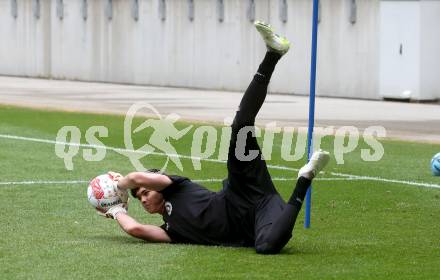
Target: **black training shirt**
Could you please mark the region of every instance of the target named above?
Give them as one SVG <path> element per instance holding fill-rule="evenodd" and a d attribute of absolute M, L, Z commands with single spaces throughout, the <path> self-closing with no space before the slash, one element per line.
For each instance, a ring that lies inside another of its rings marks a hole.
<path fill-rule="evenodd" d="M 217 245 L 230 246 L 242 246 L 244 242 L 241 238 L 233 234 L 232 223 L 230 223 L 227 211 L 227 203 L 224 192 L 213 192 L 198 184 L 184 177 L 167 175 L 172 181 L 171 185 L 160 192 L 164 195 L 166 212 L 162 215 L 165 223 L 161 226 L 175 243 L 183 243 Z"/>

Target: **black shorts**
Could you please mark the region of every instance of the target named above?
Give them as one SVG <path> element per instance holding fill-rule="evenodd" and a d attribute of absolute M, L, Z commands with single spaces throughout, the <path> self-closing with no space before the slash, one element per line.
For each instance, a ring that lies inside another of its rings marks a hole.
<path fill-rule="evenodd" d="M 237 126 L 233 124 L 227 164 L 228 172 L 228 177 L 224 180 L 223 185 L 224 190 L 228 204 L 230 217 L 235 221 L 236 226 L 240 231 L 245 233 L 248 238 L 254 242 L 259 230 L 272 223 L 281 213 L 284 208 L 285 203 L 275 188 L 270 175 L 268 171 L 266 163 L 262 156 L 261 150 L 255 137 L 249 132 L 246 139 L 246 144 L 245 155 L 248 155 L 250 151 L 258 151 L 258 156 L 250 161 L 244 161 L 237 159 L 236 152 L 237 137 L 238 133 L 243 126 Z M 255 128 L 250 124 L 251 130 Z"/>

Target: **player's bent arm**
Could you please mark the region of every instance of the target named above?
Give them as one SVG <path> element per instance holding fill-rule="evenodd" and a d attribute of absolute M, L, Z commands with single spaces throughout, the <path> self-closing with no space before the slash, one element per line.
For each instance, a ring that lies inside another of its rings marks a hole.
<path fill-rule="evenodd" d="M 172 184 L 171 179 L 167 176 L 161 174 L 155 173 L 135 172 L 133 172 L 124 177 L 123 177 L 118 180 L 118 187 L 122 189 L 131 189 L 141 187 L 143 187 L 149 190 L 156 191 L 160 191 Z"/>
<path fill-rule="evenodd" d="M 161 228 L 157 226 L 151 225 L 147 225 L 141 224 L 128 215 L 124 213 L 117 213 L 116 219 L 122 229 L 128 234 L 136 238 L 142 239 L 151 242 L 157 242 L 170 243 L 171 240 L 167 233 Z"/>

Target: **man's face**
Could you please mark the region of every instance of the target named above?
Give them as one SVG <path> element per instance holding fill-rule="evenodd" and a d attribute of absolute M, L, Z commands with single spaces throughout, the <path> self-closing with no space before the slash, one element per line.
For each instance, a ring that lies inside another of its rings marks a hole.
<path fill-rule="evenodd" d="M 163 196 L 161 193 L 154 191 L 150 191 L 145 188 L 141 187 L 136 193 L 136 196 L 140 201 L 145 210 L 151 214 L 157 213 L 161 213 L 162 210 L 164 205 L 164 201 Z"/>

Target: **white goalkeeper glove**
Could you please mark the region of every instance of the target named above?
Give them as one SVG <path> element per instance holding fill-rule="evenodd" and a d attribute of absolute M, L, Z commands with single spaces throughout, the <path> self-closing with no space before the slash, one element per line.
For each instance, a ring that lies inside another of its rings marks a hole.
<path fill-rule="evenodd" d="M 124 189 L 118 187 L 118 183 L 119 182 L 115 181 L 113 187 L 114 190 L 117 196 L 119 196 L 122 200 L 124 204 L 128 199 L 129 195 L 128 196 L 128 191 Z"/>
<path fill-rule="evenodd" d="M 110 208 L 105 214 L 106 217 L 109 218 L 116 219 L 117 215 L 117 214 L 122 213 L 126 214 L 128 209 L 127 204 L 122 203 L 117 205 L 116 205 Z"/>
<path fill-rule="evenodd" d="M 113 188 L 116 194 L 122 199 L 123 203 L 127 203 L 128 195 L 128 191 L 119 187 L 118 186 L 118 181 L 124 177 L 120 174 L 115 172 L 110 171 L 109 170 L 108 175 L 112 177 L 113 181 Z"/>

